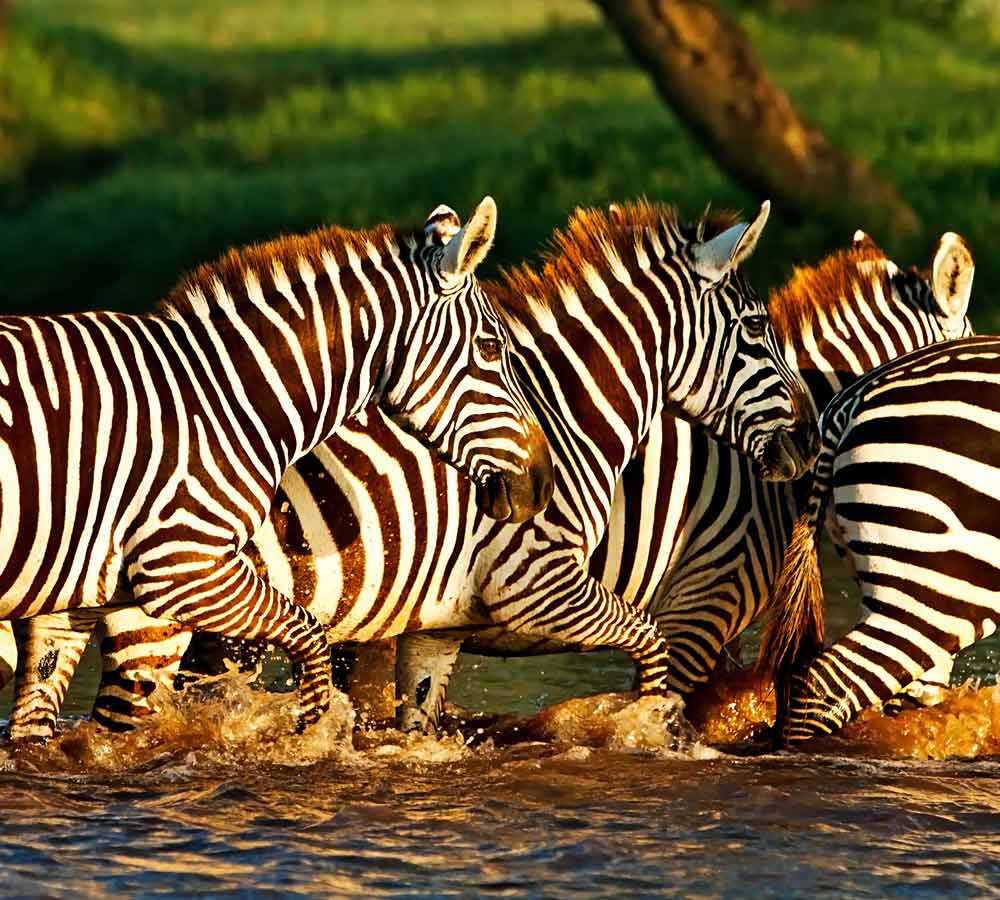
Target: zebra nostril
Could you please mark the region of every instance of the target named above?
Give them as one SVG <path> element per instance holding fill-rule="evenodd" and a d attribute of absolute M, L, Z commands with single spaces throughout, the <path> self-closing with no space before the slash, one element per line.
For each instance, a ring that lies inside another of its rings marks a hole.
<path fill-rule="evenodd" d="M 529 474 L 531 481 L 533 505 L 535 506 L 535 511 L 539 511 L 547 505 L 552 496 L 554 488 L 553 479 L 553 473 L 550 455 L 547 451 L 538 455 L 542 457 L 532 464 L 529 469 Z"/>

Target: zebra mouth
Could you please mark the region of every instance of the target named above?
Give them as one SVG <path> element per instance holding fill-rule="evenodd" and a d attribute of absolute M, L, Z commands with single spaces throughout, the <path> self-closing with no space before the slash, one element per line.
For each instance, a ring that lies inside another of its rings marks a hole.
<path fill-rule="evenodd" d="M 818 440 L 814 428 L 803 433 L 803 429 L 782 429 L 775 432 L 770 436 L 762 451 L 754 461 L 758 477 L 768 481 L 782 481 L 793 480 L 804 474 L 810 467 L 818 452 Z"/>
<path fill-rule="evenodd" d="M 478 508 L 491 518 L 501 521 L 509 520 L 513 513 L 513 506 L 511 501 L 509 485 L 503 475 L 497 471 L 490 471 L 475 483 L 476 503 Z"/>

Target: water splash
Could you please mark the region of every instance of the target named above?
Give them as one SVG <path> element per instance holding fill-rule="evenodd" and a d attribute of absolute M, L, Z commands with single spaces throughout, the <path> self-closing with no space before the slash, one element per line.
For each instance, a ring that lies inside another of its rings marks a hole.
<path fill-rule="evenodd" d="M 886 755 L 896 758 L 931 760 L 951 758 L 974 758 L 1000 754 L 1000 684 L 980 688 L 974 684 L 966 684 L 952 689 L 941 703 L 933 707 L 905 709 L 892 718 L 876 710 L 866 710 L 844 728 L 840 737 L 850 745 L 852 752 L 867 755 Z"/>
<path fill-rule="evenodd" d="M 531 741 L 567 747 L 599 748 L 622 752 L 638 751 L 673 754 L 694 758 L 707 758 L 717 755 L 699 742 L 696 734 L 683 715 L 684 703 L 678 695 L 638 697 L 634 694 L 611 693 L 573 699 L 551 706 L 528 718 L 505 717 L 483 732 L 495 747 Z"/>
<path fill-rule="evenodd" d="M 857 757 L 924 760 L 939 760 L 947 758 L 973 758 L 1000 754 L 1000 686 L 970 683 L 951 689 L 938 706 L 907 709 L 890 716 L 879 709 L 867 709 L 835 736 L 815 739 L 802 747 L 809 751 L 829 751 Z M 706 743 L 721 745 L 752 740 L 775 722 L 774 692 L 769 684 L 758 682 L 751 670 L 736 670 L 719 676 L 689 699 L 686 713 Z"/>
<path fill-rule="evenodd" d="M 301 736 L 294 733 L 298 707 L 295 693 L 266 693 L 252 688 L 253 675 L 233 671 L 180 693 L 164 692 L 161 711 L 146 725 L 126 733 L 111 733 L 91 721 L 61 723 L 63 731 L 48 742 L 14 742 L 0 748 L 0 770 L 60 774 L 108 773 L 160 769 L 177 764 L 188 767 L 239 766 L 249 763 L 278 766 L 305 766 L 332 759 L 343 760 L 353 752 L 354 712 L 348 697 L 334 690 L 330 710 Z"/>
<path fill-rule="evenodd" d="M 770 685 L 759 683 L 748 669 L 723 674 L 683 703 L 677 695 L 641 697 L 630 694 L 603 694 L 569 700 L 530 716 L 452 715 L 450 730 L 438 737 L 402 733 L 393 729 L 359 729 L 348 698 L 335 691 L 330 711 L 303 735 L 293 734 L 298 709 L 294 694 L 269 693 L 252 687 L 252 676 L 232 672 L 181 693 L 165 695 L 161 712 L 143 728 L 124 734 L 109 733 L 91 722 L 62 723 L 63 731 L 51 742 L 0 745 L 0 771 L 61 775 L 89 775 L 128 772 L 173 773 L 275 767 L 300 767 L 332 762 L 362 768 L 377 766 L 435 766 L 469 760 L 488 764 L 492 754 L 514 752 L 536 757 L 560 754 L 585 758 L 591 751 L 638 752 L 676 758 L 703 759 L 719 756 L 708 744 L 727 749 L 759 737 L 774 721 L 774 696 Z M 1000 686 L 954 688 L 938 707 L 905 710 L 894 717 L 869 709 L 834 737 L 815 740 L 802 749 L 860 757 L 903 759 L 972 758 L 1000 754 Z"/>
<path fill-rule="evenodd" d="M 763 729 L 769 729 L 774 723 L 776 712 L 774 691 L 770 683 L 762 682 L 751 669 L 740 669 L 717 676 L 708 684 L 696 691 L 687 701 L 686 715 L 703 740 L 710 744 L 726 745 L 752 741 L 758 737 Z"/>

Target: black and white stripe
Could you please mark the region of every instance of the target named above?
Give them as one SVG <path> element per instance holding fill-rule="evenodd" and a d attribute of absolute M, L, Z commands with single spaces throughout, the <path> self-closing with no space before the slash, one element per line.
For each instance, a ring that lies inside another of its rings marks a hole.
<path fill-rule="evenodd" d="M 794 486 L 763 482 L 741 456 L 690 425 L 666 414 L 652 424 L 645 441 L 620 477 L 606 535 L 590 561 L 590 573 L 628 602 L 647 611 L 666 638 L 670 654 L 667 680 L 682 694 L 708 679 L 729 644 L 764 611 L 798 507 Z M 769 310 L 786 359 L 796 369 L 816 410 L 822 410 L 834 394 L 869 369 L 920 346 L 972 332 L 966 315 L 974 266 L 964 240 L 949 232 L 941 237 L 929 271 L 900 270 L 860 231 L 850 250 L 832 255 L 814 268 L 798 270 L 787 286 L 772 295 Z M 444 687 L 464 636 L 441 633 L 436 648 L 430 635 L 406 637 L 399 644 L 399 676 L 402 692 L 431 710 L 443 703 Z M 494 629 L 479 631 L 465 639 L 465 650 L 500 655 L 552 652 L 563 648 L 552 642 L 532 641 Z M 408 721 L 419 722 L 422 716 L 403 708 Z"/>
<path fill-rule="evenodd" d="M 329 703 L 328 644 L 315 617 L 272 586 L 241 551 L 266 517 L 284 469 L 335 432 L 345 419 L 376 402 L 436 452 L 477 481 L 485 513 L 518 522 L 544 506 L 552 487 L 546 441 L 513 376 L 503 327 L 472 274 L 493 240 L 496 205 L 487 197 L 463 231 L 443 246 L 438 209 L 425 229 L 405 233 L 386 227 L 357 232 L 329 229 L 246 249 L 196 271 L 173 293 L 161 312 L 143 317 L 98 313 L 49 317 L 5 317 L 0 324 L 0 618 L 19 620 L 46 614 L 61 615 L 68 634 L 86 634 L 109 603 L 125 603 L 170 623 L 283 646 L 299 668 L 303 725 L 315 719 Z M 15 712 L 14 735 L 43 735 L 52 731 L 51 703 L 25 704 L 23 694 Z M 48 653 L 26 655 L 41 683 L 73 661 L 70 647 L 62 664 Z"/>
<path fill-rule="evenodd" d="M 606 530 L 618 477 L 666 406 L 712 426 L 719 435 L 754 456 L 757 471 L 772 478 L 799 473 L 812 454 L 812 418 L 802 393 L 776 348 L 764 306 L 735 269 L 752 250 L 763 225 L 766 207 L 749 227 L 712 219 L 687 228 L 666 208 L 633 203 L 612 213 L 579 212 L 557 241 L 554 256 L 540 273 L 524 267 L 508 275 L 501 292 L 519 372 L 551 443 L 556 464 L 555 497 L 545 513 L 519 527 L 492 525 L 473 510 L 468 490 L 371 410 L 365 427 L 346 426 L 327 448 L 302 461 L 282 484 L 290 505 L 271 512 L 278 537 L 261 534 L 257 543 L 272 578 L 285 572 L 297 595 L 327 622 L 331 640 L 366 640 L 417 630 L 498 625 L 506 630 L 589 646 L 619 646 L 639 663 L 644 690 L 663 690 L 664 644 L 649 619 L 589 575 L 586 562 Z M 108 680 L 97 708 L 106 721 L 124 724 L 136 674 L 154 657 L 135 622 L 114 632 L 113 622 L 105 646 L 120 677 Z M 323 506 L 328 497 L 347 498 L 355 514 L 351 522 L 332 522 Z M 159 657 L 166 663 L 176 655 L 172 649 Z"/>
<path fill-rule="evenodd" d="M 784 684 L 781 737 L 789 743 L 838 729 L 863 708 L 883 703 L 929 673 L 949 671 L 953 654 L 995 631 L 1000 618 L 1000 338 L 982 337 L 950 342 L 913 353 L 881 368 L 833 400 L 823 419 L 823 450 L 817 462 L 812 490 L 800 528 L 811 538 L 826 514 L 843 540 L 862 589 L 862 619 L 858 625 L 810 661 L 794 660 Z M 815 541 L 805 541 L 789 554 L 785 564 L 816 568 Z M 799 582 L 784 577 L 793 588 L 779 598 L 783 608 L 795 609 L 804 601 Z M 808 633 L 815 643 L 822 634 Z"/>

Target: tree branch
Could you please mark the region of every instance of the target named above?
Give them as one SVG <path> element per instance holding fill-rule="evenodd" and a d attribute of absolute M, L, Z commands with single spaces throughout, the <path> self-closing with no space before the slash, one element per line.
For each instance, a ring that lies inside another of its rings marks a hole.
<path fill-rule="evenodd" d="M 839 220 L 854 217 L 849 225 L 886 228 L 901 236 L 918 230 L 919 220 L 891 186 L 879 178 L 865 162 L 833 146 L 820 129 L 800 118 L 788 96 L 772 82 L 741 29 L 722 14 L 709 0 L 594 0 L 621 35 L 634 58 L 650 74 L 661 96 L 693 131 L 720 166 L 758 196 L 773 198 L 782 205 L 810 215 L 829 215 Z"/>

